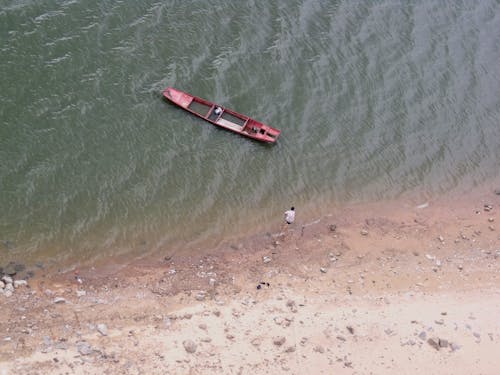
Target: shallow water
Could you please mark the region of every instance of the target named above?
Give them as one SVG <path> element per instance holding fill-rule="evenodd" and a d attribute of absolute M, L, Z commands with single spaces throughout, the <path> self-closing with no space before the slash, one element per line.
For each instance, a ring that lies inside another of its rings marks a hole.
<path fill-rule="evenodd" d="M 302 212 L 322 211 L 327 205 L 396 198 L 408 193 L 426 198 L 489 183 L 500 175 L 500 4 L 494 0 L 457 2 L 329 1 L 280 1 L 274 4 L 249 1 L 245 5 L 228 1 L 140 1 L 19 1 L 4 1 L 0 11 L 1 80 L 0 173 L 0 261 L 84 261 L 115 255 L 136 255 L 178 246 L 202 247 L 242 233 L 265 231 L 267 226 L 277 226 L 285 209 L 293 204 Z M 251 116 L 283 131 L 277 145 L 262 145 L 214 127 L 163 101 L 160 92 L 167 86 L 173 86 Z"/>

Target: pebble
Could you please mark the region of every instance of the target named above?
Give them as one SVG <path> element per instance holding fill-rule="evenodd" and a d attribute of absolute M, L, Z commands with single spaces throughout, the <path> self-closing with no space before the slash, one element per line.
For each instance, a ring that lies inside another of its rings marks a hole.
<path fill-rule="evenodd" d="M 271 258 L 268 256 L 264 256 L 263 258 L 263 262 L 266 263 L 267 263 L 271 262 Z"/>
<path fill-rule="evenodd" d="M 13 282 L 13 281 L 12 277 L 6 275 L 2 277 L 2 281 L 3 281 L 7 284 L 12 284 Z"/>
<path fill-rule="evenodd" d="M 28 286 L 28 284 L 26 280 L 15 280 L 13 284 L 15 288 L 18 288 L 22 286 Z"/>
<path fill-rule="evenodd" d="M 183 345 L 186 352 L 191 353 L 195 353 L 197 349 L 197 345 L 191 340 L 185 340 L 184 342 L 183 340 Z"/>
<path fill-rule="evenodd" d="M 429 338 L 427 341 L 428 344 L 434 348 L 434 349 L 439 350 L 440 346 L 439 345 L 439 339 L 437 338 Z"/>
<path fill-rule="evenodd" d="M 56 297 L 53 301 L 54 304 L 61 304 L 66 302 L 66 300 L 62 297 Z"/>
<path fill-rule="evenodd" d="M 316 345 L 313 350 L 316 352 L 323 354 L 325 351 L 325 349 L 320 345 Z"/>
<path fill-rule="evenodd" d="M 195 297 L 195 298 L 197 301 L 201 301 L 205 300 L 206 294 L 204 291 L 200 291 Z"/>
<path fill-rule="evenodd" d="M 360 231 L 361 235 L 366 236 L 370 233 L 365 229 L 363 229 Z"/>
<path fill-rule="evenodd" d="M 76 345 L 78 352 L 82 355 L 87 355 L 91 354 L 93 350 L 92 348 L 87 342 L 83 341 L 82 342 L 78 342 Z"/>
<path fill-rule="evenodd" d="M 321 267 L 320 270 L 322 273 L 326 273 L 327 271 L 327 269 L 323 267 Z"/>
<path fill-rule="evenodd" d="M 97 325 L 97 330 L 101 335 L 106 336 L 107 336 L 108 330 L 106 325 L 101 323 Z"/>
<path fill-rule="evenodd" d="M 86 291 L 84 290 L 77 290 L 76 293 L 77 297 L 82 297 L 86 295 Z"/>
<path fill-rule="evenodd" d="M 278 336 L 280 337 L 275 337 L 273 340 L 273 344 L 277 346 L 280 346 L 284 344 L 286 340 L 287 339 L 283 336 Z"/>

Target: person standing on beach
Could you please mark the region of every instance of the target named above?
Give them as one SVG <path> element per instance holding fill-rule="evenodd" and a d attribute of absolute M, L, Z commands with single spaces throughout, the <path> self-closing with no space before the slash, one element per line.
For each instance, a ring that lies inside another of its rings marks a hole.
<path fill-rule="evenodd" d="M 285 220 L 288 225 L 292 224 L 294 222 L 295 218 L 295 208 L 292 206 L 290 209 L 290 210 L 285 211 Z"/>
<path fill-rule="evenodd" d="M 293 223 L 295 219 L 295 209 L 293 205 L 289 210 L 285 211 L 284 215 L 285 221 L 285 223 L 282 230 L 281 231 L 285 237 L 286 233 L 286 227 Z"/>

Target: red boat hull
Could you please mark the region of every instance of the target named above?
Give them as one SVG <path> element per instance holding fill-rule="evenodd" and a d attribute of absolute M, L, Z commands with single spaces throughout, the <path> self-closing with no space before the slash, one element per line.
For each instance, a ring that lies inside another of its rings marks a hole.
<path fill-rule="evenodd" d="M 171 87 L 167 87 L 163 92 L 164 97 L 169 101 L 191 113 L 215 125 L 253 139 L 268 143 L 275 143 L 280 134 L 280 130 L 271 127 L 247 116 L 225 108 L 207 100 L 194 96 Z"/>

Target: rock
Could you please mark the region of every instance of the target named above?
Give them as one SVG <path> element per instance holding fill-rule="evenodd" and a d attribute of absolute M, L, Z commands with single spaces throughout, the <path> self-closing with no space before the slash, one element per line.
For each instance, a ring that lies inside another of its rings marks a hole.
<path fill-rule="evenodd" d="M 264 256 L 263 258 L 263 262 L 266 263 L 267 263 L 271 262 L 271 258 L 268 256 Z"/>
<path fill-rule="evenodd" d="M 421 331 L 419 335 L 418 336 L 421 340 L 425 340 L 427 336 L 425 331 Z"/>
<path fill-rule="evenodd" d="M 343 336 L 339 335 L 335 337 L 337 338 L 337 339 L 341 341 L 346 341 L 346 338 Z"/>
<path fill-rule="evenodd" d="M 442 319 L 438 320 L 435 320 L 435 323 L 439 325 L 443 325 L 444 324 L 444 320 Z"/>
<path fill-rule="evenodd" d="M 494 192 L 496 195 L 500 195 L 500 188 L 496 189 L 495 188 Z"/>
<path fill-rule="evenodd" d="M 204 301 L 206 296 L 206 292 L 204 291 L 200 291 L 200 293 L 199 291 L 195 297 L 196 300 L 199 301 Z"/>
<path fill-rule="evenodd" d="M 317 345 L 312 349 L 316 352 L 323 354 L 325 351 L 325 350 L 321 345 Z"/>
<path fill-rule="evenodd" d="M 12 276 L 14 276 L 17 272 L 15 266 L 15 264 L 11 263 L 9 263 L 5 268 L 3 272 L 7 275 Z"/>
<path fill-rule="evenodd" d="M 439 342 L 439 347 L 444 348 L 448 347 L 448 341 L 444 339 L 441 339 L 440 337 Z"/>
<path fill-rule="evenodd" d="M 488 212 L 492 210 L 493 208 L 493 206 L 489 204 L 485 204 L 484 207 L 484 211 Z"/>
<path fill-rule="evenodd" d="M 323 267 L 321 267 L 320 270 L 322 273 L 326 273 L 327 271 L 327 269 Z"/>
<path fill-rule="evenodd" d="M 285 352 L 287 353 L 291 353 L 296 351 L 296 349 L 295 344 L 294 346 L 290 346 L 286 348 Z"/>
<path fill-rule="evenodd" d="M 92 353 L 93 351 L 92 347 L 86 342 L 85 341 L 81 341 L 76 344 L 77 351 L 82 355 L 88 355 Z"/>
<path fill-rule="evenodd" d="M 460 345 L 453 343 L 452 344 L 451 342 L 450 347 L 452 351 L 456 351 L 460 349 L 461 347 Z"/>
<path fill-rule="evenodd" d="M 439 339 L 437 338 L 429 338 L 427 341 L 428 344 L 434 348 L 434 349 L 439 350 Z"/>
<path fill-rule="evenodd" d="M 4 290 L 6 291 L 3 291 L 4 296 L 7 297 L 7 298 L 12 296 L 13 292 L 9 290 Z M 9 285 L 11 285 L 10 283 Z"/>
<path fill-rule="evenodd" d="M 97 325 L 97 330 L 101 335 L 106 336 L 107 336 L 108 330 L 106 325 L 101 323 Z"/>
<path fill-rule="evenodd" d="M 6 284 L 4 290 L 6 292 L 14 293 L 12 292 L 14 292 L 14 288 L 13 284 Z"/>
<path fill-rule="evenodd" d="M 335 232 L 337 227 L 336 224 L 331 224 L 329 227 L 329 228 L 331 232 Z"/>
<path fill-rule="evenodd" d="M 296 313 L 298 311 L 297 308 L 296 303 L 292 300 L 288 300 L 286 304 L 287 306 L 288 307 L 289 307 L 291 312 Z"/>
<path fill-rule="evenodd" d="M 59 304 L 66 303 L 66 300 L 62 297 L 56 297 L 53 301 L 54 304 Z"/>
<path fill-rule="evenodd" d="M 349 332 L 350 334 L 354 334 L 354 330 L 352 326 L 347 326 L 346 328 Z"/>
<path fill-rule="evenodd" d="M 273 340 L 273 344 L 277 346 L 280 346 L 284 344 L 286 340 L 287 339 L 283 336 L 278 336 L 280 337 L 275 337 Z"/>
<path fill-rule="evenodd" d="M 7 284 L 12 284 L 13 282 L 13 281 L 12 277 L 6 275 L 2 277 L 2 281 L 6 282 L 4 283 Z"/>
<path fill-rule="evenodd" d="M 361 235 L 366 236 L 370 233 L 365 229 L 362 229 L 360 232 Z"/>
<path fill-rule="evenodd" d="M 76 293 L 77 297 L 82 297 L 86 295 L 86 291 L 84 290 L 77 290 Z"/>
<path fill-rule="evenodd" d="M 444 242 L 444 238 L 440 235 L 439 237 L 438 235 L 438 239 L 442 244 Z"/>
<path fill-rule="evenodd" d="M 22 286 L 28 286 L 28 284 L 26 280 L 15 280 L 13 284 L 15 288 L 18 288 Z"/>
<path fill-rule="evenodd" d="M 0 289 L 4 289 L 5 288 L 5 284 L 4 281 L 0 280 Z"/>
<path fill-rule="evenodd" d="M 191 353 L 195 353 L 197 349 L 197 345 L 191 340 L 185 340 L 184 342 L 183 340 L 183 345 L 186 352 Z"/>

